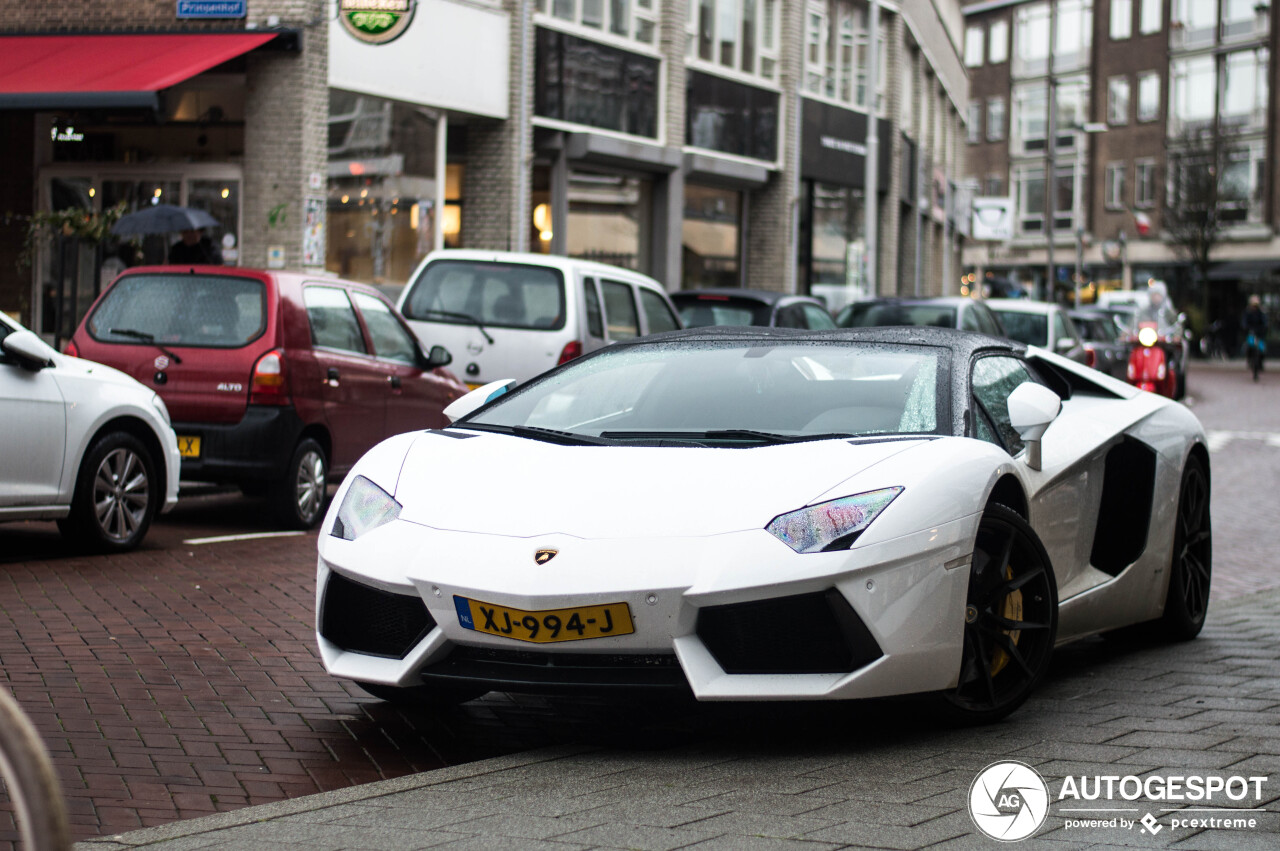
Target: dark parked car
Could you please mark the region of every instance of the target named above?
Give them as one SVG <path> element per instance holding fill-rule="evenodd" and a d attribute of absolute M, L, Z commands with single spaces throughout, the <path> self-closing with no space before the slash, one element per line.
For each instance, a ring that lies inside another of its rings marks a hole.
<path fill-rule="evenodd" d="M 1068 312 L 1083 340 L 1086 353 L 1086 364 L 1121 380 L 1127 380 L 1128 361 L 1131 344 L 1123 341 L 1121 337 L 1121 327 L 1115 314 L 1110 311 L 1094 309 L 1081 309 Z"/>
<path fill-rule="evenodd" d="M 837 326 L 825 306 L 819 299 L 808 296 L 747 289 L 721 288 L 715 289 L 688 290 L 671 293 L 670 297 L 676 306 L 685 327 L 724 326 L 754 326 L 798 328 L 816 330 L 831 329 Z"/>
<path fill-rule="evenodd" d="M 67 353 L 116 367 L 156 391 L 167 405 L 178 440 L 184 480 L 239 485 L 246 493 L 266 495 L 288 525 L 306 528 L 321 520 L 329 477 L 342 476 L 371 447 L 392 434 L 447 425 L 442 409 L 468 390 L 446 369 L 451 354 L 437 345 L 427 354 L 391 303 L 373 287 L 320 275 L 218 266 L 157 266 L 128 268 L 101 295 L 71 339 Z"/>
<path fill-rule="evenodd" d="M 931 326 L 952 328 L 982 333 L 995 337 L 1006 337 L 1005 332 L 999 320 L 982 300 L 966 297 L 937 297 L 920 299 L 887 298 L 855 302 L 844 307 L 837 316 L 837 326 L 842 327 L 904 326 Z"/>

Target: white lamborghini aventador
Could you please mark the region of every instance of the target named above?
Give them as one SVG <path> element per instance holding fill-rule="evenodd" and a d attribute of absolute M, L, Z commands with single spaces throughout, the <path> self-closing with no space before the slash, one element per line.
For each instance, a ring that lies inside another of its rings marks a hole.
<path fill-rule="evenodd" d="M 846 699 L 931 692 L 942 711 L 966 721 L 991 721 L 1016 709 L 1043 676 L 1055 645 L 1130 625 L 1174 640 L 1194 638 L 1206 618 L 1210 581 L 1209 457 L 1201 425 L 1185 407 L 1044 351 L 974 334 L 931 328 L 871 328 L 828 332 L 727 328 L 677 332 L 616 344 L 521 385 L 490 384 L 453 403 L 449 428 L 393 436 L 360 460 L 336 494 L 319 539 L 317 634 L 327 670 L 387 699 L 459 702 L 491 690 L 682 689 L 702 700 Z"/>

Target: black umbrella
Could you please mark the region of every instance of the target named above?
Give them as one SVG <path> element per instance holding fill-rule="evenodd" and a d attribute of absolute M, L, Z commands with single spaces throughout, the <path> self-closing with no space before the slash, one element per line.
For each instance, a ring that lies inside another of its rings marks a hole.
<path fill-rule="evenodd" d="M 123 237 L 153 234 L 162 234 L 219 225 L 218 221 L 205 211 L 193 208 L 162 204 L 149 206 L 123 216 L 116 222 L 111 231 L 114 235 Z"/>

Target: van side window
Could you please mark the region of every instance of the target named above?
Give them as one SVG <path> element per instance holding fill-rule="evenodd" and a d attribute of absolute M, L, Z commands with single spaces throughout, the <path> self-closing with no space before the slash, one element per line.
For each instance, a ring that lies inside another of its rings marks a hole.
<path fill-rule="evenodd" d="M 595 279 L 589 278 L 584 278 L 583 283 L 586 311 L 588 333 L 593 337 L 603 339 L 605 335 L 603 319 L 599 296 L 596 289 Z"/>
<path fill-rule="evenodd" d="M 680 327 L 676 317 L 662 297 L 653 291 L 641 288 L 639 289 L 640 299 L 647 323 L 648 333 L 657 333 L 667 331 L 676 330 Z"/>
<path fill-rule="evenodd" d="M 600 281 L 603 293 L 606 319 L 610 340 L 630 339 L 639 336 L 638 314 L 630 285 L 612 281 Z"/>
<path fill-rule="evenodd" d="M 361 331 L 352 306 L 345 292 L 338 288 L 319 286 L 304 287 L 303 296 L 315 346 L 365 354 L 366 349 Z"/>

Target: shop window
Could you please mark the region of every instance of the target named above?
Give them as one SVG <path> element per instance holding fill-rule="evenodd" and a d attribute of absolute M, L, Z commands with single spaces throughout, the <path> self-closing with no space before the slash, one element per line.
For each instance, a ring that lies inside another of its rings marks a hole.
<path fill-rule="evenodd" d="M 535 112 L 540 116 L 643 137 L 656 138 L 659 106 L 658 90 L 659 60 L 545 28 L 538 28 L 535 69 Z"/>
<path fill-rule="evenodd" d="M 690 70 L 687 77 L 686 102 L 687 108 L 686 145 L 772 162 L 778 158 L 779 106 L 780 97 L 777 92 L 746 85 L 708 74 Z"/>
<path fill-rule="evenodd" d="M 702 186 L 686 182 L 684 192 L 684 209 L 682 227 L 682 239 L 683 287 L 688 288 L 739 286 L 741 282 L 739 256 L 741 192 Z"/>
<path fill-rule="evenodd" d="M 642 272 L 648 272 L 651 231 L 652 189 L 650 181 L 637 178 L 585 172 L 571 172 L 569 183 L 569 217 L 567 235 L 567 252 L 569 256 L 593 260 Z"/>
<path fill-rule="evenodd" d="M 810 260 L 809 283 L 811 288 L 815 285 L 831 285 L 864 288 L 866 283 L 865 208 L 863 191 L 859 189 L 815 182 L 806 182 L 805 186 L 808 191 L 808 219 L 810 232 L 807 238 Z"/>

